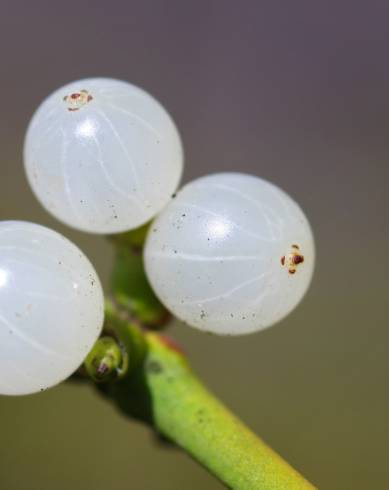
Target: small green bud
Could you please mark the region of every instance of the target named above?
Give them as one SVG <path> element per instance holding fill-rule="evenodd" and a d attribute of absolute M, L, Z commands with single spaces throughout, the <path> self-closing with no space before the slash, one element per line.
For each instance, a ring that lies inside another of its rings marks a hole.
<path fill-rule="evenodd" d="M 108 381 L 119 375 L 120 373 L 123 362 L 123 357 L 121 349 L 116 340 L 111 337 L 101 337 L 97 341 L 85 360 L 85 368 L 90 377 L 97 382 L 103 382 Z"/>

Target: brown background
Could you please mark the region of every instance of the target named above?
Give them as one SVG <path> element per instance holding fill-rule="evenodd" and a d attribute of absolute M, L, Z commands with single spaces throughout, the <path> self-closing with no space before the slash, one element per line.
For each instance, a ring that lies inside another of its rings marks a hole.
<path fill-rule="evenodd" d="M 299 201 L 311 219 L 317 240 L 318 262 L 313 284 L 303 304 L 287 319 L 272 329 L 244 338 L 211 338 L 182 326 L 174 327 L 174 336 L 185 345 L 195 367 L 212 389 L 267 441 L 322 489 L 389 489 L 388 442 L 388 260 L 389 61 L 389 4 L 386 0 L 317 2 L 308 1 L 88 1 L 0 0 L 0 219 L 22 219 L 40 222 L 64 233 L 86 251 L 105 282 L 110 268 L 110 248 L 103 238 L 81 234 L 61 226 L 41 209 L 28 188 L 22 166 L 22 145 L 26 123 L 43 97 L 66 82 L 88 76 L 110 76 L 132 81 L 154 94 L 171 111 L 182 133 L 186 150 L 185 181 L 212 171 L 239 170 L 256 174 L 279 184 Z M 40 395 L 23 398 L 0 398 L 0 490 L 113 490 L 144 489 L 151 490 L 218 489 L 222 486 L 179 451 L 160 449 L 147 429 L 124 419 L 90 389 L 64 385 Z"/>

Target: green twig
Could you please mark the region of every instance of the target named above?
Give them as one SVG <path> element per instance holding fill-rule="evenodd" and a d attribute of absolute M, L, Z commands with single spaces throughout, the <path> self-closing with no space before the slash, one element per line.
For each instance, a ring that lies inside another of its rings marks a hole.
<path fill-rule="evenodd" d="M 99 382 L 98 389 L 118 406 L 126 415 L 145 422 L 158 433 L 176 444 L 187 452 L 230 488 L 237 490 L 302 490 L 315 488 L 273 451 L 206 389 L 190 368 L 185 355 L 172 341 L 158 333 L 154 333 L 149 329 L 164 325 L 168 318 L 167 312 L 154 295 L 146 279 L 140 252 L 145 234 L 145 229 L 135 234 L 130 233 L 116 238 L 117 255 L 112 282 L 112 299 L 107 301 L 105 333 L 111 335 L 109 339 L 101 339 L 87 359 L 86 370 L 93 379 Z M 116 372 L 116 380 L 111 378 Z"/>
<path fill-rule="evenodd" d="M 315 488 L 274 452 L 209 392 L 198 379 L 190 368 L 184 355 L 169 341 L 160 334 L 146 333 L 148 350 L 145 360 L 132 375 L 122 381 L 105 385 L 101 388 L 103 392 L 114 400 L 125 414 L 142 420 L 186 451 L 230 488 L 238 490 L 276 490 L 311 489 Z"/>

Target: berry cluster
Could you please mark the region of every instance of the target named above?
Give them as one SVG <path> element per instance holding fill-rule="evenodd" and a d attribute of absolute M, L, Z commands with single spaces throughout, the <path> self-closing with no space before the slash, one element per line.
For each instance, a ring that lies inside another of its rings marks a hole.
<path fill-rule="evenodd" d="M 146 92 L 128 83 L 111 79 L 97 78 L 74 82 L 54 92 L 38 108 L 27 130 L 24 153 L 25 167 L 30 185 L 41 204 L 59 220 L 82 231 L 99 234 L 115 234 L 135 229 L 155 218 L 150 226 L 144 250 L 145 269 L 151 285 L 161 302 L 182 321 L 203 330 L 220 334 L 243 334 L 269 327 L 283 318 L 300 302 L 310 283 L 314 264 L 314 243 L 309 223 L 299 206 L 281 189 L 257 177 L 238 173 L 225 173 L 206 176 L 187 184 L 176 194 L 183 168 L 183 152 L 180 137 L 172 119 L 162 106 Z M 0 394 L 32 393 L 57 384 L 76 370 L 102 332 L 104 300 L 101 285 L 92 265 L 78 248 L 56 232 L 35 224 L 9 221 L 0 223 L 0 370 Z"/>

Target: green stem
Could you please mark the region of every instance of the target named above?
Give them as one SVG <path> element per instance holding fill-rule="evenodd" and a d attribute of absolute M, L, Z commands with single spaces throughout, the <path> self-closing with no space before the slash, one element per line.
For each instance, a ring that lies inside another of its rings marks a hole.
<path fill-rule="evenodd" d="M 146 336 L 148 350 L 144 363 L 127 379 L 117 383 L 112 383 L 101 388 L 108 396 L 113 397 L 120 407 L 126 414 L 140 418 L 152 425 L 155 429 L 187 452 L 230 488 L 237 490 L 299 490 L 315 488 L 273 451 L 211 394 L 198 379 L 189 366 L 184 355 L 169 341 L 160 335 L 149 332 Z"/>
<path fill-rule="evenodd" d="M 186 451 L 229 487 L 235 490 L 299 490 L 315 488 L 273 451 L 209 392 L 194 374 L 181 350 L 165 337 L 147 329 L 164 327 L 170 316 L 155 296 L 148 283 L 143 266 L 141 251 L 147 229 L 145 228 L 112 238 L 116 244 L 116 259 L 112 277 L 112 301 L 106 301 L 106 326 L 125 348 L 129 362 L 127 373 L 115 381 L 97 385 L 98 389 L 117 404 L 125 414 L 141 420 Z M 95 379 L 101 377 L 101 363 L 112 365 L 112 341 L 99 344 L 90 356 L 89 371 Z M 109 348 L 107 352 L 100 350 L 107 344 Z"/>
<path fill-rule="evenodd" d="M 157 329 L 166 324 L 170 318 L 170 314 L 157 298 L 151 288 L 145 274 L 141 250 L 137 241 L 136 246 L 129 239 L 135 240 L 133 234 L 127 234 L 116 238 L 116 254 L 111 279 L 111 292 L 118 306 L 122 307 L 129 314 L 143 325 L 149 328 Z M 138 239 L 138 235 L 134 236 Z"/>

